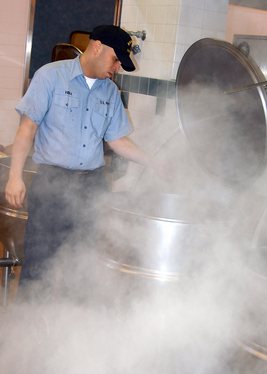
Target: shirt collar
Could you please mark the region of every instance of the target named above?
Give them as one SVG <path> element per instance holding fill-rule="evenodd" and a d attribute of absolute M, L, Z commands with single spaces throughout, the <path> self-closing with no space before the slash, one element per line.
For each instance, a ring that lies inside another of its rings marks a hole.
<path fill-rule="evenodd" d="M 81 67 L 80 60 L 79 56 L 78 56 L 72 60 L 73 63 L 71 73 L 71 80 L 74 79 L 79 76 L 83 76 L 84 78 L 84 74 Z M 97 87 L 105 82 L 108 78 L 104 79 L 96 79 L 94 86 L 93 85 L 92 89 Z M 84 79 L 85 81 L 85 78 Z"/>
<path fill-rule="evenodd" d="M 73 59 L 73 62 L 71 74 L 71 79 L 73 79 L 81 75 L 83 75 L 83 73 L 80 62 L 80 58 L 79 57 L 81 56 L 77 56 L 77 57 Z"/>

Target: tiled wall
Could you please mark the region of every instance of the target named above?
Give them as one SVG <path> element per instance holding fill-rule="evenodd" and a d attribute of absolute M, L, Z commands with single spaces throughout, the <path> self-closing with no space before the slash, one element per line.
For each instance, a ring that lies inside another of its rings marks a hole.
<path fill-rule="evenodd" d="M 177 27 L 180 9 L 180 0 L 124 0 L 122 8 L 121 26 L 129 31 L 146 30 L 146 39 L 143 41 L 137 38 L 134 41 L 139 44 L 142 53 L 135 55 L 138 67 L 138 71 L 134 74 L 155 78 L 170 79 L 172 73 L 175 49 Z"/>
<path fill-rule="evenodd" d="M 180 16 L 177 29 L 176 50 L 172 78 L 174 78 L 180 61 L 183 55 L 190 45 L 199 39 L 209 37 L 223 40 L 225 39 L 228 5 L 228 0 L 182 0 L 181 3 Z"/>
<path fill-rule="evenodd" d="M 156 97 L 157 102 L 155 114 L 160 114 L 164 113 L 167 99 L 174 99 L 175 95 L 175 80 L 165 80 L 140 76 L 123 74 L 118 74 L 115 79 L 117 85 L 121 91 L 121 95 L 125 108 L 128 108 L 129 98 L 132 93 L 152 96 Z"/>
<path fill-rule="evenodd" d="M 136 75 L 161 79 L 175 79 L 178 66 L 182 56 L 187 48 L 194 42 L 199 39 L 205 37 L 211 37 L 224 39 L 226 28 L 226 22 L 228 7 L 228 0 L 125 0 L 122 7 L 121 26 L 129 31 L 145 30 L 147 34 L 145 41 L 135 38 L 135 42 L 139 44 L 141 49 L 141 53 L 134 56 L 136 60 L 138 67 Z"/>
<path fill-rule="evenodd" d="M 174 98 L 174 85 L 180 61 L 188 47 L 196 41 L 202 38 L 209 37 L 225 40 L 228 6 L 228 0 L 124 0 L 122 8 L 121 26 L 129 31 L 146 31 L 146 40 L 134 37 L 134 42 L 140 46 L 141 52 L 132 56 L 136 59 L 137 70 L 133 73 L 123 73 L 117 76 L 117 82 L 122 91 L 123 99 L 127 107 L 131 93 L 137 93 L 145 95 L 156 96 L 157 100 L 156 112 L 162 114 L 165 104 L 165 99 Z"/>
<path fill-rule="evenodd" d="M 19 121 L 19 117 L 13 108 L 21 95 L 23 90 L 25 62 L 25 57 L 26 37 L 27 33 L 30 4 L 30 0 L 10 0 L 1 2 L 0 21 L 0 109 L 0 144 L 5 145 L 12 143 Z"/>
<path fill-rule="evenodd" d="M 122 91 L 123 98 L 127 107 L 135 129 L 133 139 L 147 150 L 156 158 L 162 159 L 169 165 L 174 165 L 175 170 L 183 157 L 181 150 L 185 148 L 184 137 L 180 130 L 175 99 L 175 80 L 179 64 L 184 53 L 191 44 L 204 37 L 210 37 L 224 39 L 226 31 L 226 21 L 229 0 L 125 0 L 123 2 L 121 23 L 122 27 L 129 31 L 145 30 L 147 34 L 145 41 L 135 40 L 140 45 L 141 53 L 135 55 L 138 66 L 137 71 L 129 74 L 123 73 L 117 77 L 117 82 Z M 151 183 L 151 178 L 146 176 L 150 172 L 130 162 L 127 175 L 121 181 L 117 181 L 118 188 L 125 185 L 129 188 L 136 188 L 141 180 L 148 179 Z M 182 169 L 186 173 L 193 169 L 191 159 L 189 154 L 190 166 Z M 178 185 L 182 188 L 185 178 L 180 176 Z M 176 148 L 171 149 L 174 143 Z M 156 182 L 152 182 L 155 187 Z"/>

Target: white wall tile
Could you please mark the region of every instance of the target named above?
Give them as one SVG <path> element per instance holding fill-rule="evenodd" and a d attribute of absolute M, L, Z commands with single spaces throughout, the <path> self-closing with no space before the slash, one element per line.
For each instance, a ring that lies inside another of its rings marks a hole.
<path fill-rule="evenodd" d="M 135 23 L 137 22 L 138 10 L 139 9 L 135 6 L 124 6 L 122 9 L 122 14 L 121 16 L 124 20 L 124 22 L 128 22 Z"/>
<path fill-rule="evenodd" d="M 170 78 L 173 77 L 173 72 L 176 66 L 184 52 L 191 44 L 204 37 L 224 38 L 228 5 L 228 0 L 156 0 L 128 0 L 123 3 L 123 7 L 134 9 L 130 17 L 125 11 L 122 17 L 122 24 L 132 29 L 135 27 L 136 9 L 138 9 L 137 14 L 137 19 L 136 30 L 144 29 L 147 33 L 147 38 L 143 43 L 137 42 L 141 47 L 141 53 L 135 57 L 140 68 L 138 74 L 145 75 L 149 72 L 150 78 L 154 73 L 157 78 L 160 70 L 165 78 L 167 70 L 170 72 Z M 164 68 L 163 60 L 166 64 L 165 69 Z M 162 43 L 166 43 L 165 47 Z"/>
<path fill-rule="evenodd" d="M 211 11 L 205 11 L 203 15 L 203 29 L 208 29 L 216 31 L 225 31 L 226 23 L 226 14 L 224 13 L 215 12 Z"/>
<path fill-rule="evenodd" d="M 161 43 L 166 41 L 165 35 L 166 25 L 162 24 L 158 24 L 156 25 L 155 26 L 155 35 L 156 41 Z"/>
<path fill-rule="evenodd" d="M 123 6 L 137 6 L 138 10 L 136 29 L 147 30 L 147 39 L 140 44 L 142 52 L 135 57 L 140 68 L 132 74 L 148 77 L 175 81 L 180 62 L 188 48 L 195 42 L 204 37 L 208 37 L 222 39 L 225 34 L 228 0 L 129 0 L 124 0 Z M 156 107 L 156 98 L 151 96 L 129 93 L 129 113 L 135 129 L 133 139 L 150 152 L 156 152 L 167 139 L 172 137 L 173 133 L 179 131 L 179 127 L 175 100 L 170 100 L 171 106 L 168 99 L 165 115 L 155 115 Z M 142 173 L 142 168 L 130 162 L 129 172 L 124 180 L 117 183 L 129 187 L 134 185 Z M 129 23 L 129 20 L 122 19 L 122 24 Z M 134 27 L 133 20 L 130 27 Z M 148 145 L 146 139 L 150 140 Z"/>
<path fill-rule="evenodd" d="M 193 8 L 186 6 L 182 6 L 181 9 L 179 22 L 179 26 L 198 27 L 202 27 L 203 17 L 203 12 L 205 12 L 201 9 L 194 9 L 193 11 Z"/>
<path fill-rule="evenodd" d="M 181 44 L 188 47 L 196 41 L 204 37 L 211 37 L 222 39 L 225 37 L 227 10 L 228 12 L 228 0 L 220 0 L 216 1 L 210 0 L 201 0 L 199 3 L 192 0 L 183 0 L 181 3 L 181 9 L 179 21 L 177 29 L 177 45 Z M 175 62 L 179 62 L 179 59 L 182 54 L 182 50 L 181 47 L 176 49 Z"/>
<path fill-rule="evenodd" d="M 155 113 L 156 105 L 156 97 L 147 95 L 138 94 L 134 93 L 130 93 L 129 98 L 129 103 L 128 108 L 130 112 L 135 110 L 137 107 L 139 112 L 145 113 L 146 112 L 151 113 Z"/>
<path fill-rule="evenodd" d="M 177 44 L 175 51 L 175 57 L 174 61 L 176 62 L 179 62 L 188 48 L 188 45 L 186 44 Z"/>
<path fill-rule="evenodd" d="M 139 24 L 138 27 L 138 29 L 145 30 L 146 32 L 146 38 L 144 42 L 143 42 L 145 46 L 147 42 L 157 42 L 158 40 L 157 38 L 158 34 L 157 29 L 156 29 L 158 25 L 152 24 Z M 162 26 L 164 25 L 159 25 Z"/>
<path fill-rule="evenodd" d="M 172 70 L 173 66 L 173 63 L 170 61 L 161 61 L 159 65 L 159 71 L 157 77 L 158 79 L 169 80 L 171 79 Z"/>
<path fill-rule="evenodd" d="M 131 5 L 137 5 L 136 2 L 136 0 L 123 0 L 123 8 L 126 6 Z M 121 10 L 123 11 L 123 9 Z"/>
<path fill-rule="evenodd" d="M 200 10 L 204 9 L 205 5 L 205 0 L 182 0 L 181 2 L 182 6 L 186 6 L 192 8 L 194 9 L 192 10 L 202 9 Z"/>
<path fill-rule="evenodd" d="M 178 24 L 173 24 L 175 25 L 165 25 L 165 29 L 164 40 L 165 42 L 172 43 L 176 41 L 177 25 Z"/>
<path fill-rule="evenodd" d="M 164 16 L 165 16 L 164 24 L 175 25 L 177 25 L 178 19 L 178 13 L 179 7 L 177 6 L 169 6 L 165 8 L 165 12 Z"/>
<path fill-rule="evenodd" d="M 173 61 L 174 57 L 176 42 L 176 32 L 179 16 L 180 0 L 142 0 L 134 2 L 131 0 L 127 0 L 123 5 L 123 10 L 121 20 L 121 25 L 127 30 L 132 31 L 145 30 L 147 34 L 146 41 L 137 41 L 141 49 L 141 53 L 135 56 L 139 69 L 133 74 L 138 75 L 160 78 L 161 71 L 165 78 L 167 70 L 170 79 Z M 130 7 L 138 9 L 137 14 L 137 22 L 135 16 L 129 14 Z M 124 11 L 124 7 L 128 9 Z"/>
<path fill-rule="evenodd" d="M 164 6 L 156 6 L 153 8 L 147 7 L 146 12 L 146 20 L 149 25 L 149 23 L 160 24 L 165 24 L 166 14 L 168 7 Z"/>
<path fill-rule="evenodd" d="M 177 74 L 179 67 L 179 63 L 177 62 L 173 62 L 171 72 L 171 78 L 172 80 L 176 80 Z M 179 62 L 182 58 L 182 55 L 181 58 L 180 57 Z"/>
<path fill-rule="evenodd" d="M 201 38 L 212 38 L 220 40 L 225 40 L 225 31 L 218 31 L 210 30 L 206 29 L 206 30 L 203 29 L 202 31 Z"/>
<path fill-rule="evenodd" d="M 203 28 L 189 27 L 181 26 L 177 34 L 177 43 L 180 44 L 185 44 L 189 45 L 193 43 L 201 37 L 202 29 Z"/>

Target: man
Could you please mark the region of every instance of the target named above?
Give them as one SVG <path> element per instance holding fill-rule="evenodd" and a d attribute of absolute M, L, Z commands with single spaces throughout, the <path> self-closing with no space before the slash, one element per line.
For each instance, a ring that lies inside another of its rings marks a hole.
<path fill-rule="evenodd" d="M 47 268 L 47 261 L 67 239 L 71 239 L 71 234 L 82 227 L 92 234 L 92 228 L 99 217 L 99 207 L 96 203 L 101 195 L 106 189 L 105 183 L 103 141 L 107 142 L 110 148 L 119 155 L 143 165 L 150 164 L 149 157 L 128 138 L 132 129 L 124 109 L 117 87 L 111 79 L 122 68 L 127 71 L 133 71 L 135 67 L 130 57 L 132 38 L 119 27 L 111 25 L 96 27 L 91 33 L 88 47 L 82 55 L 72 60 L 59 61 L 47 64 L 36 72 L 26 93 L 15 108 L 21 114 L 21 122 L 14 141 L 9 179 L 6 186 L 6 198 L 10 205 L 16 208 L 21 208 L 26 197 L 26 189 L 23 179 L 23 168 L 27 157 L 34 143 L 33 161 L 39 165 L 39 171 L 34 178 L 28 192 L 28 219 L 25 237 L 25 257 L 21 275 L 21 281 L 39 279 Z"/>

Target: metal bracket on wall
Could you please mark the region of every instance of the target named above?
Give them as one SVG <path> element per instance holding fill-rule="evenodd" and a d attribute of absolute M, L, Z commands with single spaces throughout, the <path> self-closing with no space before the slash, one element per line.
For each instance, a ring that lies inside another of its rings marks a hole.
<path fill-rule="evenodd" d="M 146 38 L 146 31 L 144 30 L 140 31 L 135 31 L 137 32 L 131 31 L 127 31 L 131 36 L 135 36 L 135 37 L 139 38 L 144 41 Z"/>

